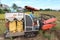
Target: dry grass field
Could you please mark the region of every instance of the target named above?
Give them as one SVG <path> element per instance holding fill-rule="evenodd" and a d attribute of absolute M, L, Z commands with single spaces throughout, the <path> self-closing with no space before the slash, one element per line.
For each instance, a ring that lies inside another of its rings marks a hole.
<path fill-rule="evenodd" d="M 53 15 L 56 16 L 57 19 L 57 21 L 56 21 L 56 27 L 55 28 L 56 28 L 56 30 L 60 30 L 60 12 L 57 11 L 36 11 L 35 14 L 34 14 L 35 16 L 39 17 L 40 14 L 50 14 L 50 15 Z M 0 14 L 0 34 L 3 34 L 6 31 L 6 27 L 5 27 L 5 20 L 2 20 L 2 19 L 5 19 L 5 15 L 4 14 Z M 53 37 L 54 37 L 54 34 L 51 34 L 52 37 L 51 38 L 53 38 L 53 39 L 50 39 L 53 40 L 54 39 L 55 40 Z M 42 38 L 38 35 L 36 38 L 37 38 L 37 40 L 38 40 L 38 38 Z M 27 12 L 28 13 L 28 12 Z M 38 36 L 39 36 L 39 37 Z M 35 40 L 36 40 L 36 39 Z"/>

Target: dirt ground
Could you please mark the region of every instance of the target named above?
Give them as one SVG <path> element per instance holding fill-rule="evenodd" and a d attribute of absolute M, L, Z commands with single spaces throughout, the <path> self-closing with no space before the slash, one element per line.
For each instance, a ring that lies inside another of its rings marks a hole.
<path fill-rule="evenodd" d="M 0 40 L 60 40 L 60 30 L 57 30 L 51 33 L 52 35 L 51 35 L 50 39 L 46 38 L 41 34 L 39 34 L 35 37 L 31 38 L 19 37 L 17 37 L 13 39 L 5 39 L 3 35 L 0 35 Z M 54 36 L 52 38 L 52 36 L 53 34 Z"/>
<path fill-rule="evenodd" d="M 59 40 L 60 40 L 60 30 L 56 30 L 55 33 L 55 34 Z"/>

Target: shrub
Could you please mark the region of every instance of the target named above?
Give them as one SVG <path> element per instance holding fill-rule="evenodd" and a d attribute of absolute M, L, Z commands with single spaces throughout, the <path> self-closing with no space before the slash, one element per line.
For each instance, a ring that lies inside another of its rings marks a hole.
<path fill-rule="evenodd" d="M 0 14 L 1 14 L 5 13 L 4 10 L 0 9 Z"/>

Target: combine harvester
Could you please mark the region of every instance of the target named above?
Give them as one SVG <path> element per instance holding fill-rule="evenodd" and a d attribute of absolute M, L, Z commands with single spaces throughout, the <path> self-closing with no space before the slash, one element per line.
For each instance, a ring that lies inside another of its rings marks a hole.
<path fill-rule="evenodd" d="M 6 27 L 7 29 L 5 33 L 5 37 L 10 37 L 23 36 L 24 35 L 26 37 L 33 37 L 37 35 L 40 30 L 47 31 L 45 30 L 49 30 L 55 26 L 55 24 L 53 22 L 57 21 L 56 20 L 55 16 L 45 14 L 41 14 L 40 18 L 37 18 L 33 16 L 33 14 L 34 12 L 33 11 L 37 10 L 37 9 L 27 6 L 25 6 L 25 9 L 30 10 L 32 13 L 31 15 L 27 14 L 22 12 L 23 13 L 5 13 Z M 50 18 L 45 17 L 48 16 Z"/>

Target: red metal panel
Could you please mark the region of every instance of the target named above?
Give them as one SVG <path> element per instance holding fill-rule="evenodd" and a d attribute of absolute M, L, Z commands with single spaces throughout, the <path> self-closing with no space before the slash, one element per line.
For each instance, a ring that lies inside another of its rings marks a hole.
<path fill-rule="evenodd" d="M 57 24 L 47 24 L 42 26 L 42 30 L 47 30 L 52 28 Z"/>
<path fill-rule="evenodd" d="M 43 23 L 46 24 L 54 22 L 58 19 L 54 18 L 51 18 L 49 19 L 44 21 Z"/>
<path fill-rule="evenodd" d="M 26 9 L 31 10 L 39 10 L 32 7 L 28 6 L 25 6 Z"/>

